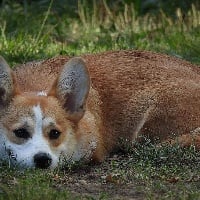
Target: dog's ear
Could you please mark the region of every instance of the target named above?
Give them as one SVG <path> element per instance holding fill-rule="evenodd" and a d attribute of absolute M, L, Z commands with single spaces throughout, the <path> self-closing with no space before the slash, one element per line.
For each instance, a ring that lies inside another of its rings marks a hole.
<path fill-rule="evenodd" d="M 10 102 L 15 94 L 16 90 L 15 89 L 16 86 L 14 84 L 15 80 L 14 75 L 12 72 L 12 71 L 7 63 L 4 59 L 4 58 L 0 56 L 0 108 L 7 106 Z"/>
<path fill-rule="evenodd" d="M 74 121 L 79 121 L 82 117 L 84 113 L 86 104 L 86 100 L 89 92 L 90 86 L 90 79 L 88 70 L 85 63 L 82 58 L 76 57 L 71 59 L 65 64 L 63 69 L 58 78 L 55 82 L 52 88 L 48 94 L 50 96 L 56 96 L 65 110 L 68 114 L 70 119 Z"/>

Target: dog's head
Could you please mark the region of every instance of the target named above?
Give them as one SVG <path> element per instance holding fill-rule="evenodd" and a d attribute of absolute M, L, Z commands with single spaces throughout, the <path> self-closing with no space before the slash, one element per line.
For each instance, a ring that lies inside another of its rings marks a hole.
<path fill-rule="evenodd" d="M 77 160 L 81 158 L 77 150 L 78 146 L 78 137 L 75 133 L 77 126 L 77 124 L 84 114 L 86 101 L 90 86 L 90 80 L 88 71 L 82 59 L 78 58 L 74 58 L 65 64 L 61 72 L 58 76 L 51 89 L 47 94 L 39 94 L 35 95 L 22 93 L 18 87 L 14 74 L 4 59 L 0 56 L 0 158 L 14 164 L 27 168 L 55 168 L 62 159 L 68 160 L 72 159 Z"/>

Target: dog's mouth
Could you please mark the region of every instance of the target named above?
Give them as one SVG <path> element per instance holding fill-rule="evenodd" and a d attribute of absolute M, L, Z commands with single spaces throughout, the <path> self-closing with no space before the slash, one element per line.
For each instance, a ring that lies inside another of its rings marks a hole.
<path fill-rule="evenodd" d="M 17 161 L 17 155 L 13 153 L 14 152 L 10 149 L 7 149 L 7 152 L 10 160 L 11 159 Z"/>
<path fill-rule="evenodd" d="M 5 146 L 5 149 L 7 153 L 8 157 L 8 163 L 9 161 L 8 165 L 9 163 L 9 168 L 14 165 L 16 165 L 17 161 L 17 154 L 15 154 L 10 148 L 6 148 Z"/>

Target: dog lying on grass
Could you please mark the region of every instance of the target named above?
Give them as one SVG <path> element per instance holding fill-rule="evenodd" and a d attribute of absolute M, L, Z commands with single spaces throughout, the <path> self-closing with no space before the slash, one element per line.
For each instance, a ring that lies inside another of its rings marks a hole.
<path fill-rule="evenodd" d="M 200 146 L 200 138 L 196 132 L 189 134 L 200 126 L 200 68 L 185 61 L 165 55 L 143 51 L 133 51 L 115 51 L 92 55 L 70 58 L 66 56 L 53 58 L 45 61 L 28 63 L 11 69 L 1 56 L 0 61 L 0 159 L 7 161 L 22 168 L 53 168 L 65 162 L 78 161 L 82 159 L 97 162 L 103 161 L 106 155 L 114 149 L 122 138 L 126 141 L 135 141 L 139 135 L 144 135 L 154 139 L 158 137 L 160 141 L 177 140 L 183 145 L 193 145 Z"/>

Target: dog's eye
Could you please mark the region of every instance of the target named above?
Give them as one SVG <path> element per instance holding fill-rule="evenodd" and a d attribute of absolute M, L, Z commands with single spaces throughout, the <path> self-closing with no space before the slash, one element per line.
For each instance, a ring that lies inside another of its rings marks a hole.
<path fill-rule="evenodd" d="M 19 128 L 21 129 L 17 129 L 13 131 L 16 137 L 23 138 L 24 139 L 28 139 L 30 136 L 29 132 L 24 128 Z"/>
<path fill-rule="evenodd" d="M 49 138 L 53 140 L 54 139 L 58 139 L 61 133 L 61 132 L 55 129 L 52 129 L 49 133 Z"/>

